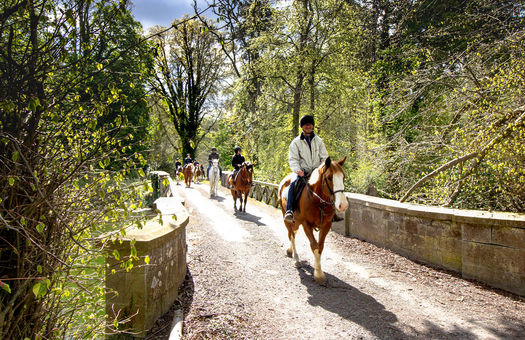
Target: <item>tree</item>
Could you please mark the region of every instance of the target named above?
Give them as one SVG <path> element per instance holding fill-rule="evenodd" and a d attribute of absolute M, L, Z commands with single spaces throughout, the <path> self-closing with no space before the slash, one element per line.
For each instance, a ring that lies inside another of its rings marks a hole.
<path fill-rule="evenodd" d="M 153 41 L 157 44 L 156 71 L 151 86 L 162 99 L 168 110 L 171 121 L 180 137 L 182 145 L 182 154 L 190 154 L 193 158 L 200 142 L 208 131 L 199 131 L 202 126 L 203 119 L 209 114 L 206 104 L 217 92 L 217 87 L 223 76 L 224 58 L 208 27 L 194 19 L 184 18 L 173 22 L 174 29 L 155 37 Z"/>
<path fill-rule="evenodd" d="M 129 83 L 132 72 L 142 72 L 145 66 L 135 53 L 141 53 L 136 23 L 132 21 L 125 1 L 60 1 L 14 0 L 0 3 L 0 240 L 0 338 L 12 339 L 65 337 L 80 338 L 102 333 L 105 327 L 103 302 L 105 292 L 101 284 L 105 270 L 93 260 L 104 255 L 99 244 L 93 241 L 109 227 L 128 219 L 130 207 L 141 202 L 134 189 L 121 186 L 125 176 L 140 163 L 141 154 L 130 154 L 117 171 L 105 171 L 111 158 L 115 159 L 128 152 L 129 134 L 123 134 L 123 129 L 132 128 L 126 112 L 140 101 L 141 92 L 134 96 L 119 87 Z M 111 80 L 104 82 L 101 74 L 110 74 Z M 119 64 L 119 73 L 110 67 Z M 125 37 L 113 35 L 125 31 Z"/>

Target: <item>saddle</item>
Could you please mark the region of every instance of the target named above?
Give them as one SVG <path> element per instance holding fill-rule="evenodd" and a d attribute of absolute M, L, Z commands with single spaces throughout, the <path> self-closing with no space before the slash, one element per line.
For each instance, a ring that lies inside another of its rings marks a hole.
<path fill-rule="evenodd" d="M 309 174 L 305 175 L 307 176 L 301 177 L 297 177 L 297 179 L 293 189 L 294 189 L 294 205 L 293 210 L 295 211 L 299 211 L 298 207 L 298 203 L 302 193 L 307 183 L 309 176 Z"/>

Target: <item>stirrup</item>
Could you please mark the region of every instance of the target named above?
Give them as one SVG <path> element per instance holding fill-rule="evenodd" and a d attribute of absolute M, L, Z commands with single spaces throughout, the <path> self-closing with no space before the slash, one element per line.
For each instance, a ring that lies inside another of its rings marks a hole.
<path fill-rule="evenodd" d="M 293 211 L 289 211 L 291 210 L 287 211 L 286 212 L 283 218 L 284 220 L 291 223 L 294 222 L 294 215 Z"/>

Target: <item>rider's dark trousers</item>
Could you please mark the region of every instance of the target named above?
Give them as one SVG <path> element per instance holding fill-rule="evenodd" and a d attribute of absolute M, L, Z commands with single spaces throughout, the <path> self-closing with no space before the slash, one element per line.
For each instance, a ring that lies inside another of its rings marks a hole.
<path fill-rule="evenodd" d="M 286 211 L 294 211 L 296 207 L 295 196 L 295 187 L 298 181 L 301 180 L 306 180 L 306 178 L 305 177 L 297 176 L 295 180 L 290 183 L 288 190 L 288 194 L 286 207 Z"/>

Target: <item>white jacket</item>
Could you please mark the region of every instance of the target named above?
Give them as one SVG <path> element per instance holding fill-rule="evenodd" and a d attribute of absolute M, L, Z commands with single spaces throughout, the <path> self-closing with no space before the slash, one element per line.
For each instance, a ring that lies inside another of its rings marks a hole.
<path fill-rule="evenodd" d="M 321 165 L 326 159 L 328 155 L 325 145 L 321 138 L 314 134 L 314 135 L 311 141 L 311 149 L 304 137 L 302 133 L 292 140 L 289 149 L 289 163 L 291 170 L 295 173 L 302 169 L 305 173 L 309 173 Z"/>

